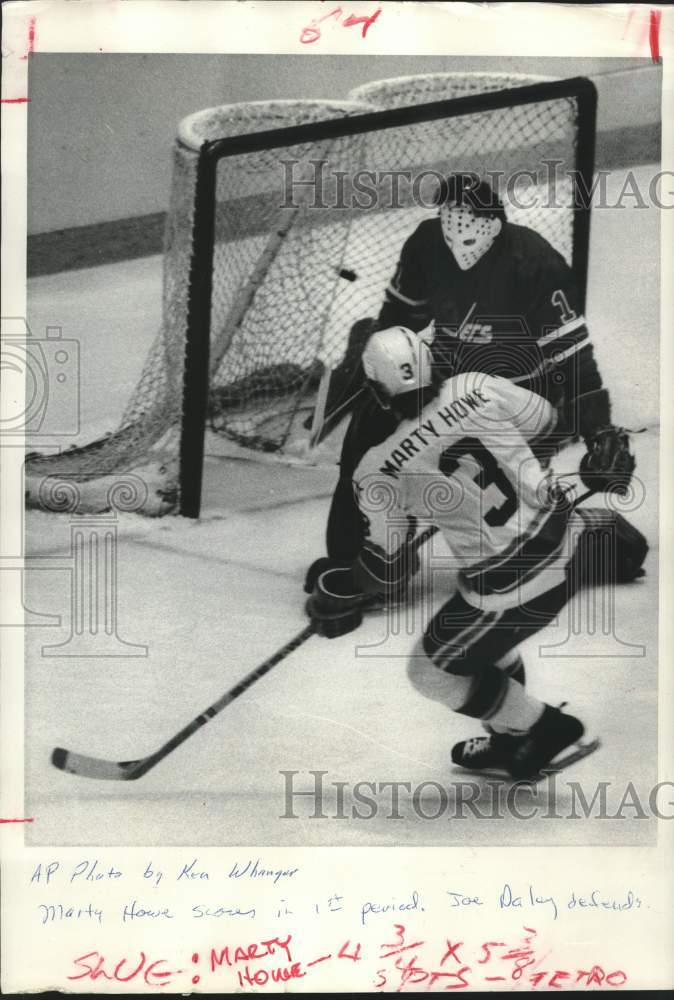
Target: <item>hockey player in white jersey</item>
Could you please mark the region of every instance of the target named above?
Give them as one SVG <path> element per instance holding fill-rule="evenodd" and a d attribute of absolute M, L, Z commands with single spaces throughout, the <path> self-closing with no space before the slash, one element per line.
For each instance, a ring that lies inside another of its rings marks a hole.
<path fill-rule="evenodd" d="M 370 594 L 404 593 L 409 567 L 408 546 L 416 534 L 432 526 L 442 532 L 458 567 L 458 589 L 428 623 L 419 647 L 410 659 L 409 676 L 416 690 L 458 713 L 481 720 L 488 734 L 454 745 L 452 761 L 475 770 L 504 770 L 515 779 L 536 780 L 544 768 L 560 768 L 592 751 L 599 743 L 585 740 L 582 721 L 532 696 L 525 688 L 524 666 L 516 646 L 553 620 L 579 587 L 638 577 L 648 548 L 644 537 L 619 514 L 601 509 L 574 509 L 531 450 L 532 442 L 551 433 L 556 417 L 553 407 L 541 397 L 502 378 L 472 371 L 438 382 L 428 347 L 410 329 L 396 327 L 374 334 L 362 356 L 366 376 L 382 407 L 392 407 L 402 422 L 387 440 L 367 453 L 356 470 L 353 484 L 365 525 L 366 542 L 352 567 L 329 569 L 318 578 L 307 608 L 319 633 L 333 638 L 358 626 Z"/>

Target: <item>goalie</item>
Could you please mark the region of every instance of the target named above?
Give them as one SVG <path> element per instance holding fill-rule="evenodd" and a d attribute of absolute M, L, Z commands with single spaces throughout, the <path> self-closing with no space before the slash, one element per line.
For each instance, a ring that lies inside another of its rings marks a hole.
<path fill-rule="evenodd" d="M 429 343 L 438 373 L 477 371 L 502 377 L 549 400 L 557 415 L 553 430 L 532 445 L 538 456 L 547 459 L 566 442 L 582 437 L 588 448 L 587 472 L 596 484 L 611 474 L 626 433 L 612 426 L 610 400 L 596 363 L 573 273 L 561 255 L 537 232 L 508 222 L 502 202 L 487 182 L 472 174 L 451 175 L 438 189 L 438 216 L 422 222 L 406 241 L 377 320 L 363 319 L 353 326 L 344 362 L 336 372 L 326 411 L 328 416 L 363 385 L 361 353 L 373 332 L 397 324 L 421 333 Z M 349 562 L 359 551 L 363 536 L 351 486 L 353 472 L 366 451 L 386 438 L 396 426 L 396 414 L 376 408 L 370 397 L 360 394 L 342 445 L 339 480 L 333 496 L 327 527 L 327 558 L 316 561 L 307 574 L 306 589 L 310 591 L 318 569 Z"/>
<path fill-rule="evenodd" d="M 458 591 L 435 613 L 409 663 L 409 677 L 418 692 L 484 724 L 487 734 L 454 745 L 452 760 L 475 771 L 503 770 L 516 780 L 538 780 L 544 767 L 564 767 L 597 748 L 598 742 L 585 739 L 583 722 L 534 696 L 525 688 L 525 669 L 517 645 L 552 621 L 579 588 L 637 579 L 648 550 L 645 537 L 620 514 L 602 509 L 574 509 L 530 446 L 556 422 L 550 402 L 501 378 L 474 372 L 453 376 L 442 385 L 427 345 L 408 330 L 400 327 L 374 333 L 363 354 L 364 369 L 373 389 L 373 404 L 384 412 L 393 412 L 400 422 L 391 436 L 366 454 L 353 477 L 366 539 L 354 562 L 347 566 L 319 573 L 307 606 L 317 632 L 332 638 L 359 626 L 368 594 L 403 594 L 409 569 L 410 542 L 430 524 L 441 531 L 458 564 Z M 626 461 L 623 472 L 602 486 L 626 491 L 633 463 Z"/>

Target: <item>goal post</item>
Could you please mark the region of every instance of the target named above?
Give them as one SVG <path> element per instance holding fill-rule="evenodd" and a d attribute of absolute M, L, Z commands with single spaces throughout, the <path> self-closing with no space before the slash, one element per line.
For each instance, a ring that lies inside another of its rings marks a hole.
<path fill-rule="evenodd" d="M 589 79 L 576 79 L 470 91 L 462 96 L 373 110 L 382 97 L 364 92 L 351 102 L 273 102 L 208 109 L 182 122 L 174 156 L 173 193 L 166 226 L 163 323 L 117 432 L 93 444 L 58 455 L 29 457 L 25 465 L 28 503 L 55 510 L 59 484 L 73 484 L 71 510 L 109 509 L 111 488 L 126 476 L 142 482 L 140 511 L 155 514 L 175 511 L 192 518 L 200 514 L 206 429 L 234 449 L 283 453 L 316 433 L 316 404 L 326 392 L 324 372 L 335 368 L 343 357 L 352 324 L 377 313 L 403 243 L 419 222 L 435 213 L 429 192 L 438 177 L 457 170 L 527 172 L 541 185 L 551 185 L 547 164 L 557 164 L 556 205 L 522 211 L 513 219 L 541 232 L 572 266 L 583 295 L 587 279 L 590 208 L 581 191 L 592 191 L 596 92 Z M 568 183 L 572 171 L 579 183 Z"/>

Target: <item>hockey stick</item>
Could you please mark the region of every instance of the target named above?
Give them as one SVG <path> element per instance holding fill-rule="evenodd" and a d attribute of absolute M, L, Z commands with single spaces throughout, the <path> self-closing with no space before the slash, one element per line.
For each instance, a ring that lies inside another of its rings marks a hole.
<path fill-rule="evenodd" d="M 136 780 L 144 775 L 267 673 L 314 634 L 314 624 L 310 623 L 268 659 L 250 672 L 238 683 L 176 734 L 155 752 L 145 757 L 133 760 L 117 762 L 76 753 L 59 747 L 52 751 L 51 762 L 57 769 L 79 776 L 102 780 Z M 418 549 L 438 530 L 431 526 L 408 544 L 410 552 Z"/>
<path fill-rule="evenodd" d="M 171 738 L 157 751 L 145 757 L 130 761 L 116 762 L 76 753 L 62 748 L 55 748 L 52 753 L 51 761 L 54 766 L 63 771 L 85 777 L 103 780 L 135 780 L 141 777 L 189 738 L 283 659 L 305 642 L 314 632 L 314 624 L 310 623 L 272 656 L 245 676 L 242 680 Z"/>
<path fill-rule="evenodd" d="M 325 439 L 341 422 L 348 413 L 352 405 L 365 391 L 364 386 L 360 386 L 354 393 L 341 403 L 325 417 L 315 431 L 314 431 L 312 422 L 312 428 L 310 442 L 311 447 L 314 447 Z M 325 386 L 325 391 L 326 399 L 329 389 L 329 377 Z"/>
<path fill-rule="evenodd" d="M 310 448 L 314 448 L 318 442 L 324 425 L 325 415 L 325 411 L 332 374 L 332 369 L 324 367 L 313 412 L 310 431 L 309 444 Z"/>
<path fill-rule="evenodd" d="M 596 489 L 589 489 L 573 500 L 572 505 L 572 509 L 574 509 L 580 504 L 591 496 L 598 492 Z"/>

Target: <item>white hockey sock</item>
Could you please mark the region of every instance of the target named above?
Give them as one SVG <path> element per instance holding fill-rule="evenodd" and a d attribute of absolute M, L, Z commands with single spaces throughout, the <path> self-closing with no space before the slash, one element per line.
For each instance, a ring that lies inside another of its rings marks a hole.
<path fill-rule="evenodd" d="M 521 684 L 507 677 L 507 688 L 505 696 L 494 713 L 483 721 L 496 731 L 503 733 L 522 733 L 528 731 L 540 718 L 545 708 L 545 704 L 527 693 Z"/>
<path fill-rule="evenodd" d="M 524 673 L 524 665 L 519 651 L 516 647 L 500 659 L 495 662 L 496 666 L 505 673 L 517 680 L 521 682 L 519 675 Z"/>
<path fill-rule="evenodd" d="M 495 663 L 498 668 L 511 677 L 518 683 L 524 686 L 524 665 L 519 651 L 516 647 Z M 486 732 L 508 733 L 510 729 L 506 726 L 492 721 L 483 721 L 482 725 Z"/>

